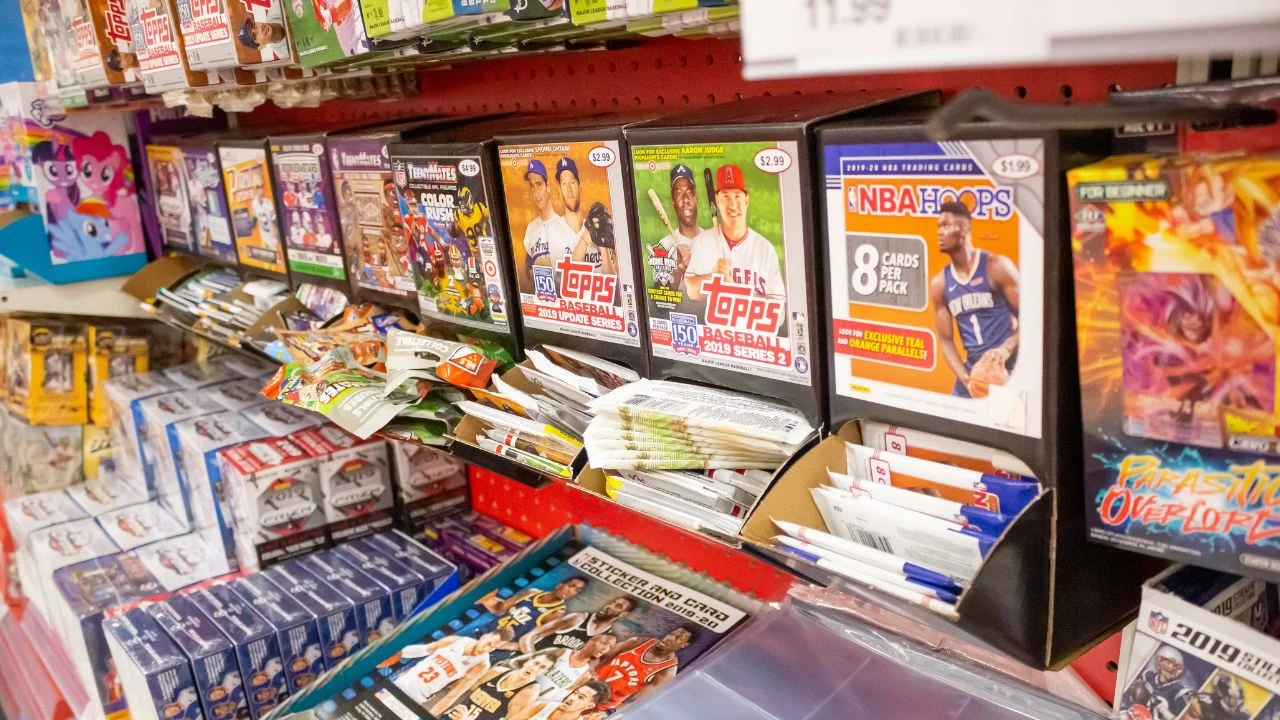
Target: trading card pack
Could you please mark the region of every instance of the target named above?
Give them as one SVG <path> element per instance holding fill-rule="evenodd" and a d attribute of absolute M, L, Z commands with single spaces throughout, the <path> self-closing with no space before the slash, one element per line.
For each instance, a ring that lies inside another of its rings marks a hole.
<path fill-rule="evenodd" d="M 184 654 L 192 666 L 193 678 L 205 720 L 249 720 L 250 716 L 245 696 L 244 681 L 240 673 L 235 647 L 224 633 L 196 607 L 187 596 L 173 595 L 164 600 L 146 605 L 145 609 L 156 621 L 174 643 Z"/>
<path fill-rule="evenodd" d="M 287 272 L 266 148 L 265 140 L 225 140 L 218 143 L 218 152 L 221 162 L 235 245 L 240 263 L 244 267 L 264 272 L 280 279 L 285 279 Z"/>
<path fill-rule="evenodd" d="M 195 254 L 195 241 L 191 213 L 192 208 L 188 194 L 189 183 L 187 177 L 181 148 L 171 145 L 148 144 L 145 151 L 152 181 L 153 196 L 152 201 L 160 226 L 164 247 L 169 250 L 191 254 Z"/>
<path fill-rule="evenodd" d="M 133 699 L 128 708 L 129 716 L 141 720 L 201 720 L 203 716 L 201 703 L 190 662 L 155 619 L 141 608 L 134 608 L 124 613 L 104 620 L 105 636 L 119 683 L 127 697 Z"/>
<path fill-rule="evenodd" d="M 212 139 L 194 139 L 179 143 L 183 157 L 188 198 L 197 254 L 202 258 L 214 263 L 234 265 L 236 261 L 236 245 L 232 233 L 222 169 L 217 149 Z"/>
<path fill-rule="evenodd" d="M 287 247 L 288 267 L 294 282 L 314 282 L 337 287 L 348 293 L 346 258 L 329 164 L 325 162 L 326 154 L 326 137 L 323 133 L 291 136 L 273 136 L 269 139 L 275 182 L 275 194 L 281 203 L 280 227 Z"/>
<path fill-rule="evenodd" d="M 903 489 L 929 494 L 967 505 L 972 505 L 1011 516 L 1015 515 L 1034 500 L 1040 492 L 1040 486 L 1032 481 L 984 473 L 887 451 L 880 451 L 861 445 L 846 443 L 847 466 L 850 475 L 860 480 L 890 485 Z"/>
<path fill-rule="evenodd" d="M 126 0 L 134 47 L 144 88 L 150 95 L 192 87 L 204 87 L 219 84 L 220 80 L 215 73 L 192 70 L 188 63 L 184 38 L 178 31 L 178 24 L 174 21 L 177 11 L 175 0 Z"/>
<path fill-rule="evenodd" d="M 215 70 L 240 66 L 252 71 L 287 64 L 292 60 L 292 50 L 284 16 L 284 4 L 278 0 L 228 0 L 224 3 L 202 3 L 197 0 L 177 0 L 177 14 L 189 66 L 194 70 Z"/>
<path fill-rule="evenodd" d="M 86 381 L 87 339 L 85 326 L 81 323 L 11 316 L 6 323 L 9 355 L 6 370 L 8 381 L 8 403 L 10 412 L 31 425 L 64 425 L 83 424 L 88 418 L 88 391 Z"/>
<path fill-rule="evenodd" d="M 292 561 L 266 569 L 262 573 L 284 592 L 293 597 L 315 617 L 319 630 L 319 636 L 325 664 L 331 668 L 361 648 L 361 634 L 357 626 L 352 605 L 346 598 Z"/>
<path fill-rule="evenodd" d="M 492 204 L 498 196 L 495 172 L 487 153 L 487 142 L 446 144 L 394 144 L 389 146 L 393 180 L 409 242 L 417 286 L 420 313 L 427 320 L 469 328 L 475 334 L 492 334 L 509 346 L 518 346 L 518 326 L 509 317 L 510 292 L 504 269 L 509 266 L 506 250 L 498 245 L 495 234 L 503 221 L 500 209 Z"/>
<path fill-rule="evenodd" d="M 308 610 L 274 584 L 263 573 L 251 573 L 228 583 L 233 590 L 276 629 L 289 690 L 291 694 L 308 686 L 326 669 L 316 619 Z"/>
<path fill-rule="evenodd" d="M 236 549 L 242 566 L 248 568 L 281 560 L 315 550 L 325 544 L 325 523 L 316 460 L 304 448 L 286 438 L 267 438 L 224 450 L 219 457 L 224 486 L 231 502 L 237 526 Z"/>
<path fill-rule="evenodd" d="M 644 316 L 637 297 L 638 273 L 627 210 L 630 193 L 621 129 L 616 127 L 499 137 L 498 152 L 510 235 L 526 343 L 550 343 L 591 352 L 598 356 L 621 361 L 644 374 L 648 370 L 641 332 Z"/>
<path fill-rule="evenodd" d="M 253 720 L 259 720 L 289 695 L 277 632 L 263 618 L 226 583 L 216 583 L 205 587 L 199 587 L 184 594 L 208 619 L 226 635 L 235 648 L 247 703 Z"/>
<path fill-rule="evenodd" d="M 332 425 L 297 432 L 290 436 L 291 440 L 302 447 L 315 458 L 321 499 L 330 542 L 339 542 L 387 529 L 392 524 L 393 494 L 387 440 L 379 438 L 363 441 L 338 427 Z"/>
<path fill-rule="evenodd" d="M 391 596 L 394 621 L 398 624 L 411 616 L 418 604 L 428 593 L 424 591 L 425 579 L 414 570 L 375 548 L 367 548 L 358 542 L 340 544 L 329 553 L 334 562 L 342 561 L 364 572 L 389 591 Z"/>
<path fill-rule="evenodd" d="M 977 444 L 961 441 L 906 427 L 864 420 L 859 423 L 863 444 L 873 449 L 888 451 L 934 462 L 939 462 L 984 473 L 1014 477 L 1033 477 L 1031 470 L 1010 454 Z"/>
<path fill-rule="evenodd" d="M 1132 550 L 1233 572 L 1280 579 L 1280 535 L 1274 527 L 1276 497 L 1263 490 L 1271 481 L 1280 417 L 1278 365 L 1274 339 L 1280 332 L 1275 298 L 1280 276 L 1268 244 L 1278 218 L 1271 197 L 1280 185 L 1280 162 L 1267 158 L 1186 158 L 1137 155 L 1115 157 L 1068 172 L 1084 432 L 1084 476 L 1090 539 Z"/>
<path fill-rule="evenodd" d="M 362 644 L 371 644 L 394 629 L 395 623 L 390 593 L 370 576 L 328 553 L 313 553 L 297 559 L 297 565 L 336 590 L 351 602 Z"/>
<path fill-rule="evenodd" d="M 115 324 L 110 325 L 93 322 L 87 325 L 88 368 L 89 372 L 89 420 L 96 425 L 105 429 L 109 419 L 108 400 L 105 387 L 106 382 L 115 377 L 147 372 L 149 361 L 149 336 L 144 326 Z"/>
<path fill-rule="evenodd" d="M 16 545 L 21 546 L 29 534 L 34 531 L 86 517 L 86 513 L 65 490 L 60 489 L 16 497 L 3 503 L 7 526 Z"/>
<path fill-rule="evenodd" d="M 469 499 L 467 469 L 466 464 L 450 455 L 433 449 L 402 442 L 393 442 L 391 445 L 395 460 L 400 520 L 402 526 L 416 530 L 432 519 L 466 506 Z"/>
<path fill-rule="evenodd" d="M 312 0 L 308 3 L 294 1 L 286 15 L 298 62 L 304 68 L 312 68 L 369 52 L 370 48 L 361 9 L 362 4 L 354 0 Z"/>
<path fill-rule="evenodd" d="M 97 515 L 98 522 L 102 529 L 121 550 L 131 550 L 142 545 L 177 536 L 187 531 L 186 523 L 179 520 L 157 502 L 151 501 L 119 508 Z"/>

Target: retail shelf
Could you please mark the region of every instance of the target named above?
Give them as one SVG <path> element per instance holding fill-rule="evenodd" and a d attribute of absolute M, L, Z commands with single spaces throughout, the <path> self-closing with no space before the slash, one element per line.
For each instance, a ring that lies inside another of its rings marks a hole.
<path fill-rule="evenodd" d="M 120 290 L 127 277 L 114 277 L 63 284 L 52 284 L 29 273 L 15 278 L 16 265 L 0 256 L 0 312 L 36 312 L 50 314 L 85 315 L 125 318 L 146 318 L 150 315 L 138 300 Z"/>

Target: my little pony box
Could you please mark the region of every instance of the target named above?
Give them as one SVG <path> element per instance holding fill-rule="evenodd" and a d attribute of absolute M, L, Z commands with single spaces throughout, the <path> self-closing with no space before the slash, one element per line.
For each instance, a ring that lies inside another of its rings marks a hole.
<path fill-rule="evenodd" d="M 133 273 L 147 262 L 124 113 L 100 112 L 66 115 L 55 96 L 46 93 L 41 83 L 9 83 L 0 85 L 0 146 L 3 150 L 1 175 L 9 175 L 8 193 L 19 211 L 0 226 L 0 252 L 20 267 L 54 283 L 66 283 Z"/>

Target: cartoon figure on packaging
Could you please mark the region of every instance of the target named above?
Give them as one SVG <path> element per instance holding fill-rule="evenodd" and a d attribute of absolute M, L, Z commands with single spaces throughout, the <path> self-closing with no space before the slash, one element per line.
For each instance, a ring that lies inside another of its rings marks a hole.
<path fill-rule="evenodd" d="M 123 146 L 115 144 L 107 133 L 99 131 L 87 138 L 77 138 L 72 141 L 72 153 L 77 160 L 81 171 L 80 181 L 87 197 L 96 197 L 102 200 L 110 212 L 110 219 L 115 228 L 125 236 L 125 243 L 129 244 L 132 238 L 141 236 L 137 213 L 120 201 L 133 194 L 133 189 L 126 180 L 126 171 L 129 167 L 129 158 Z M 104 255 L 120 254 L 118 250 Z"/>
<path fill-rule="evenodd" d="M 62 222 L 50 226 L 51 247 L 55 255 L 69 261 L 92 260 L 121 254 L 129 243 L 130 237 L 126 229 L 111 227 L 111 212 L 103 202 L 96 198 L 90 198 L 80 203 Z"/>
<path fill-rule="evenodd" d="M 52 185 L 45 198 L 46 212 L 46 222 L 52 227 L 73 212 L 80 200 L 80 189 L 78 183 L 79 172 L 71 146 L 51 141 L 41 141 L 32 149 L 32 161 L 40 167 L 45 177 Z"/>

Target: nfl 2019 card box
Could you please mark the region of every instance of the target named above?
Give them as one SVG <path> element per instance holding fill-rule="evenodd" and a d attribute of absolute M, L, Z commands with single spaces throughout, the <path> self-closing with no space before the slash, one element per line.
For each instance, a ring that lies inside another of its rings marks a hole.
<path fill-rule="evenodd" d="M 633 186 L 633 253 L 643 272 L 642 302 L 647 310 L 651 374 L 656 378 L 681 378 L 731 387 L 783 400 L 801 410 L 816 427 L 823 421 L 825 401 L 819 318 L 817 267 L 818 228 L 811 185 L 813 128 L 821 121 L 906 103 L 935 102 L 933 94 L 865 94 L 851 98 L 768 98 L 713 107 L 692 113 L 628 126 L 625 131 Z"/>
<path fill-rule="evenodd" d="M 1280 190 L 1280 161 L 1266 157 L 1197 158 L 1138 155 L 1114 157 L 1068 172 L 1076 296 L 1081 409 L 1085 444 L 1085 505 L 1090 539 L 1117 547 L 1235 573 L 1280 580 L 1280 519 L 1276 458 L 1280 451 L 1280 359 L 1275 340 L 1280 334 L 1280 282 L 1272 252 L 1279 220 L 1270 197 Z"/>

